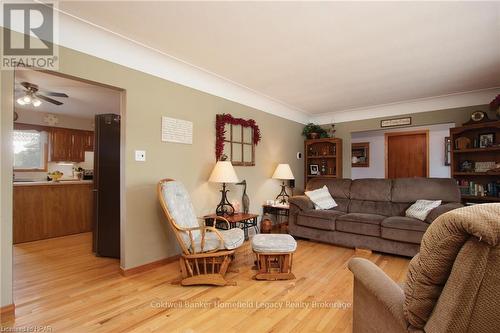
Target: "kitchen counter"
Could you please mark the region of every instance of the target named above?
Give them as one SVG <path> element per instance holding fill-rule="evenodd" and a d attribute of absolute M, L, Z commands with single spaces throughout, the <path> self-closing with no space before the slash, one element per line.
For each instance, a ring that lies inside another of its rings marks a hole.
<path fill-rule="evenodd" d="M 62 236 L 91 231 L 93 222 L 93 180 L 69 180 L 56 182 L 48 181 L 24 182 L 14 182 L 13 193 L 13 238 L 14 244 Z"/>
<path fill-rule="evenodd" d="M 78 180 L 74 179 L 76 180 L 61 180 L 58 182 L 42 180 L 38 181 L 15 181 L 14 179 L 13 186 L 36 186 L 45 185 L 54 186 L 82 184 L 93 184 L 93 180 Z"/>

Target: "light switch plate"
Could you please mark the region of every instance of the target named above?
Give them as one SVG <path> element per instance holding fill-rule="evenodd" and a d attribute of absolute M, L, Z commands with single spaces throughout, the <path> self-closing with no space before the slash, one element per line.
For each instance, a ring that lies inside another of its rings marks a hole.
<path fill-rule="evenodd" d="M 136 150 L 135 153 L 135 161 L 146 161 L 146 151 L 142 150 Z"/>

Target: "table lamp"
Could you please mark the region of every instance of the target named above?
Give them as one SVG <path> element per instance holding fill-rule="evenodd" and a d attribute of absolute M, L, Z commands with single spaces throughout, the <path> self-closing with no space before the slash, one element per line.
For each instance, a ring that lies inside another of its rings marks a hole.
<path fill-rule="evenodd" d="M 223 215 L 234 215 L 234 207 L 230 203 L 227 198 L 227 192 L 230 191 L 226 189 L 226 183 L 238 183 L 238 178 L 232 165 L 230 161 L 220 160 L 216 164 L 209 178 L 209 182 L 222 183 L 222 188 L 221 190 L 222 196 L 221 200 L 216 209 L 216 214 L 220 216 Z"/>
<path fill-rule="evenodd" d="M 277 197 L 276 198 L 280 203 L 285 204 L 286 204 L 289 197 L 289 196 L 286 192 L 286 187 L 285 180 L 293 180 L 294 178 L 293 174 L 289 165 L 290 164 L 279 164 L 276 169 L 272 177 L 274 179 L 279 179 L 283 181 L 281 187 L 282 185 L 281 191 Z"/>

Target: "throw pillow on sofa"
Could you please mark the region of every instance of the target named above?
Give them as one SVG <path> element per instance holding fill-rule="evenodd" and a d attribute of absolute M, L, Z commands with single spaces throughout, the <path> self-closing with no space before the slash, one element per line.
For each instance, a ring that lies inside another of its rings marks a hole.
<path fill-rule="evenodd" d="M 409 207 L 406 211 L 406 217 L 410 217 L 415 218 L 419 220 L 424 221 L 431 210 L 441 205 L 442 200 L 431 201 L 433 200 L 417 200 L 416 202 Z"/>
<path fill-rule="evenodd" d="M 333 208 L 337 206 L 337 204 L 331 195 L 326 185 L 321 188 L 316 190 L 310 191 L 306 191 L 305 194 L 313 203 L 315 207 L 315 209 L 319 209 L 324 210 Z"/>

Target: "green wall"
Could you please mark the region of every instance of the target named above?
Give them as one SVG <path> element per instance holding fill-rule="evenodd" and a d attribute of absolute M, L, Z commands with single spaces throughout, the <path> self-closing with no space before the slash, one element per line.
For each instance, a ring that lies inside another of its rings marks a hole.
<path fill-rule="evenodd" d="M 190 192 L 198 217 L 213 212 L 220 198 L 219 185 L 207 181 L 215 162 L 215 115 L 230 112 L 233 116 L 254 119 L 261 129 L 262 140 L 256 148 L 256 165 L 252 167 L 235 167 L 240 180 L 246 179 L 248 184 L 247 192 L 251 201 L 250 212 L 261 214 L 261 204 L 268 199 L 273 199 L 280 192 L 280 182 L 270 178 L 278 163 L 289 163 L 297 179 L 296 187 L 303 188 L 303 160 L 296 160 L 296 152 L 303 152 L 302 124 L 282 118 L 221 98 L 186 87 L 178 84 L 60 46 L 59 52 L 61 73 L 125 89 L 125 112 L 122 116 L 124 123 L 124 138 L 123 143 L 125 204 L 122 225 L 122 267 L 127 269 L 175 255 L 180 252 L 175 239 L 163 218 L 156 194 L 157 181 L 164 178 L 172 178 L 182 181 Z M 12 162 L 11 158 L 12 114 L 12 97 L 13 85 L 11 72 L 2 71 L 2 164 L 1 177 L 2 191 L 1 196 L 2 250 L 2 305 L 12 303 L 11 291 L 12 273 L 11 249 L 12 239 Z M 161 142 L 161 116 L 167 116 L 192 121 L 194 126 L 193 145 Z M 229 200 L 241 200 L 242 187 L 230 185 Z M 134 159 L 134 150 L 146 150 L 147 162 L 136 162 Z"/>

